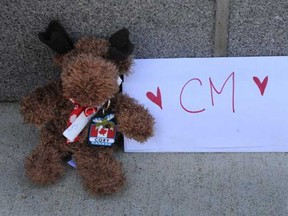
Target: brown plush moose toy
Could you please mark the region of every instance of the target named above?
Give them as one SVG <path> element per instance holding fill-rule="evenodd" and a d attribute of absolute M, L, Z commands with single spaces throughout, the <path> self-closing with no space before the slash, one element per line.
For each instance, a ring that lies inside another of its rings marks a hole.
<path fill-rule="evenodd" d="M 74 45 L 63 27 L 56 21 L 51 21 L 45 32 L 40 32 L 38 36 L 41 41 L 58 53 L 54 59 L 55 63 L 61 67 L 61 78 L 42 87 L 38 88 L 28 96 L 24 97 L 21 103 L 21 113 L 26 123 L 32 123 L 40 128 L 40 143 L 25 160 L 26 175 L 34 182 L 42 185 L 54 183 L 64 172 L 64 162 L 67 157 L 72 157 L 76 164 L 78 173 L 82 178 L 85 186 L 90 193 L 96 195 L 110 194 L 118 191 L 125 181 L 121 163 L 114 158 L 113 153 L 123 142 L 122 134 L 143 143 L 153 135 L 154 119 L 144 107 L 128 96 L 121 93 L 121 76 L 128 75 L 132 60 L 133 44 L 129 41 L 129 30 L 124 28 L 113 34 L 108 40 L 96 38 L 82 38 Z"/>

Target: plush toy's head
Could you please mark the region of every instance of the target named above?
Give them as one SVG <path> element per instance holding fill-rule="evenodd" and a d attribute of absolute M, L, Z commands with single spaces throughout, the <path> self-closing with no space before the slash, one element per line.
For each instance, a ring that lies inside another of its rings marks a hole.
<path fill-rule="evenodd" d="M 45 32 L 38 33 L 40 40 L 59 54 L 55 59 L 55 61 L 62 69 L 61 77 L 63 89 L 63 93 L 65 97 L 73 99 L 82 106 L 100 106 L 119 92 L 119 88 L 121 81 L 122 74 L 128 74 L 132 61 L 131 55 L 133 50 L 133 45 L 129 39 L 129 33 L 128 29 L 124 28 L 113 34 L 108 40 L 96 38 L 82 38 L 74 45 L 62 26 L 56 21 L 49 22 L 49 25 Z"/>

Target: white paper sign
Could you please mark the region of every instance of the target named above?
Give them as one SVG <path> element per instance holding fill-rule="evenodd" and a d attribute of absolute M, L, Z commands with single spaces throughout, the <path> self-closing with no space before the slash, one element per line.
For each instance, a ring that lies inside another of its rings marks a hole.
<path fill-rule="evenodd" d="M 134 73 L 124 79 L 123 90 L 140 103 L 147 107 L 156 120 L 155 136 L 143 144 L 130 139 L 125 138 L 125 152 L 271 152 L 288 151 L 288 57 L 239 57 L 237 58 L 195 58 L 161 59 L 143 59 L 136 60 L 133 69 Z"/>

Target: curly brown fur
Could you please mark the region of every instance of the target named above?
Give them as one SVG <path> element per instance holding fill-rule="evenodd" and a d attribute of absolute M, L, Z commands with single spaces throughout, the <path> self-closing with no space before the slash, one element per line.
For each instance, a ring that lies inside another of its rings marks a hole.
<path fill-rule="evenodd" d="M 118 122 L 118 130 L 129 138 L 135 139 L 140 142 L 145 142 L 149 137 L 153 136 L 154 126 L 154 119 L 147 109 L 140 105 L 133 99 L 126 95 L 120 94 L 117 97 L 116 117 Z"/>
<path fill-rule="evenodd" d="M 62 159 L 57 151 L 51 147 L 45 147 L 40 145 L 40 146 L 34 150 L 33 151 L 26 159 L 25 162 L 25 166 L 26 174 L 30 179 L 32 181 L 35 183 L 43 185 L 53 183 L 63 174 L 64 168 L 62 163 Z"/>
<path fill-rule="evenodd" d="M 76 49 L 77 50 L 82 53 L 89 53 L 96 57 L 102 57 L 106 58 L 107 56 L 108 50 L 110 45 L 108 41 L 103 39 L 91 38 L 80 38 L 75 45 Z"/>
<path fill-rule="evenodd" d="M 99 147 L 93 148 L 87 146 L 83 147 L 74 153 L 74 155 L 77 165 L 77 169 L 79 174 L 82 178 L 84 184 L 89 192 L 94 195 L 99 195 L 110 194 L 119 191 L 125 180 L 122 169 L 121 163 L 117 161 L 112 155 L 112 148 L 106 147 Z"/>
<path fill-rule="evenodd" d="M 56 55 L 54 58 L 54 63 L 64 68 L 66 67 L 67 63 L 69 63 L 72 58 L 77 56 L 81 54 L 90 54 L 94 56 L 95 57 L 107 57 L 108 50 L 110 45 L 108 41 L 103 39 L 93 38 L 80 38 L 75 45 L 75 49 L 72 50 L 65 54 L 61 55 Z"/>
<path fill-rule="evenodd" d="M 63 174 L 64 168 L 62 163 L 62 159 L 65 155 L 63 145 L 64 147 L 65 140 L 61 136 L 57 136 L 49 131 L 50 130 L 46 128 L 42 128 L 40 136 L 40 143 L 25 160 L 25 164 L 26 174 L 33 182 L 44 185 L 44 184 L 48 184 L 53 183 Z M 62 145 L 60 144 L 62 141 Z"/>
<path fill-rule="evenodd" d="M 143 142 L 153 135 L 154 119 L 144 107 L 140 105 L 133 99 L 126 95 L 118 94 L 119 88 L 117 83 L 117 79 L 120 74 L 129 74 L 132 61 L 132 56 L 122 61 L 114 61 L 108 58 L 108 52 L 110 44 L 107 40 L 94 38 L 82 38 L 76 44 L 74 49 L 65 54 L 56 56 L 55 61 L 62 69 L 61 79 L 36 90 L 28 96 L 24 98 L 21 104 L 21 111 L 25 122 L 35 124 L 41 127 L 40 140 L 39 144 L 25 160 L 26 175 L 34 182 L 40 184 L 47 184 L 54 183 L 63 174 L 64 170 L 62 160 L 72 153 L 77 163 L 77 171 L 82 178 L 84 184 L 89 192 L 95 195 L 110 194 L 119 191 L 123 185 L 125 180 L 123 173 L 122 164 L 114 158 L 113 153 L 123 142 L 123 136 L 118 132 L 116 138 L 117 142 L 111 147 L 92 146 L 87 144 L 88 125 L 80 134 L 80 141 L 67 144 L 66 139 L 62 134 L 67 127 L 67 122 L 74 105 L 68 98 L 72 98 L 83 107 L 88 106 L 99 106 L 111 99 L 110 111 L 115 113 L 119 131 L 128 137 Z"/>
<path fill-rule="evenodd" d="M 20 111 L 26 123 L 32 123 L 38 126 L 40 126 L 47 121 L 51 119 L 55 118 L 55 110 L 57 110 L 57 102 L 63 98 L 61 91 L 61 82 L 59 81 L 55 81 L 57 82 L 52 82 L 43 87 L 41 87 L 37 88 L 34 92 L 27 96 L 22 99 L 20 106 Z"/>
<path fill-rule="evenodd" d="M 93 57 L 95 56 L 82 54 L 70 60 L 69 64 L 63 70 L 61 78 L 63 81 L 63 93 L 65 97 L 75 99 L 79 103 L 84 106 L 99 106 L 106 102 L 110 98 L 119 91 L 119 87 L 117 83 L 118 73 L 116 66 L 108 61 L 98 58 Z"/>
<path fill-rule="evenodd" d="M 48 122 L 41 128 L 40 133 L 40 143 L 26 159 L 25 161 L 26 175 L 34 182 L 40 184 L 45 184 L 54 183 L 63 173 L 63 168 L 62 159 L 68 156 L 71 151 L 70 147 L 66 143 L 66 139 L 62 135 L 61 130 L 62 132 L 66 125 L 66 119 L 58 117 Z"/>
<path fill-rule="evenodd" d="M 54 63 L 64 68 L 70 63 L 70 60 L 77 56 L 81 54 L 90 54 L 94 56 L 95 57 L 100 57 L 107 58 L 108 52 L 108 51 L 110 44 L 107 40 L 94 38 L 82 38 L 78 40 L 78 41 L 75 45 L 75 49 L 74 49 L 67 53 L 63 55 L 56 55 L 54 58 Z M 126 60 L 120 61 L 110 61 L 112 62 L 117 66 L 119 75 L 128 75 L 132 72 L 129 70 L 131 67 L 133 62 L 133 58 L 131 54 Z"/>
<path fill-rule="evenodd" d="M 126 60 L 122 61 L 114 61 L 114 62 L 117 66 L 119 70 L 119 74 L 122 75 L 127 75 L 131 74 L 130 68 L 131 68 L 133 62 L 132 60 L 132 56 L 129 56 Z"/>

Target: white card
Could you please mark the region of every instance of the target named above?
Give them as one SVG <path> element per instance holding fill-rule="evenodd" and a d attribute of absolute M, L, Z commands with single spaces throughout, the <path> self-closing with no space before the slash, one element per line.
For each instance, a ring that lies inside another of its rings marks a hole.
<path fill-rule="evenodd" d="M 123 91 L 147 107 L 156 120 L 155 131 L 155 136 L 143 144 L 130 139 L 125 138 L 125 152 L 277 152 L 288 151 L 288 57 L 243 57 L 233 58 L 190 58 L 168 59 L 136 59 L 133 68 L 134 73 L 124 79 Z"/>
<path fill-rule="evenodd" d="M 63 133 L 63 134 L 68 140 L 73 141 L 81 132 L 91 119 L 96 113 L 96 111 L 94 114 L 86 116 L 83 110 L 81 113 L 76 119 Z"/>

